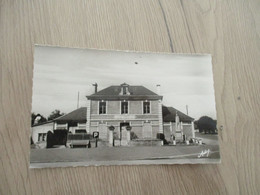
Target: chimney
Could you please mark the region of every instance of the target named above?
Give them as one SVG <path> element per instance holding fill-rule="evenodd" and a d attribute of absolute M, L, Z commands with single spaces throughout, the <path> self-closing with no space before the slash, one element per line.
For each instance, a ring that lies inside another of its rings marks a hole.
<path fill-rule="evenodd" d="M 157 89 L 157 94 L 160 95 L 161 95 L 161 88 L 160 84 L 158 84 L 156 85 Z"/>
<path fill-rule="evenodd" d="M 98 85 L 97 83 L 93 83 L 95 84 L 91 84 L 95 87 L 95 93 L 97 93 L 97 89 Z"/>

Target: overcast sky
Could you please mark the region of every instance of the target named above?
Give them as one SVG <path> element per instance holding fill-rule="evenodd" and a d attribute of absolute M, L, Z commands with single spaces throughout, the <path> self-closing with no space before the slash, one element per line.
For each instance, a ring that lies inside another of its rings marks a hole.
<path fill-rule="evenodd" d="M 161 85 L 161 95 L 163 95 L 163 104 L 167 106 L 172 106 L 186 114 L 186 105 L 188 105 L 189 115 L 196 119 L 204 115 L 208 115 L 216 120 L 215 98 L 214 95 L 211 59 L 211 55 L 199 55 L 152 53 L 129 52 L 86 49 L 76 49 L 56 47 L 51 47 L 35 46 L 33 89 L 33 95 L 32 112 L 39 113 L 47 117 L 53 110 L 58 109 L 63 112 L 67 113 L 77 108 L 77 101 L 78 91 L 80 94 L 80 107 L 86 106 L 86 95 L 94 94 L 94 88 L 91 83 L 98 83 L 98 91 L 112 85 L 119 85 L 125 82 L 131 85 L 142 85 L 155 92 L 157 83 Z"/>

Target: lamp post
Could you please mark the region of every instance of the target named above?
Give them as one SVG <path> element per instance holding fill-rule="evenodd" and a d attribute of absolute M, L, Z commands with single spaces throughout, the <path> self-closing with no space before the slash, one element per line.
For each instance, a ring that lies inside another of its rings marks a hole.
<path fill-rule="evenodd" d="M 127 141 L 130 141 L 131 139 L 131 132 L 130 132 L 132 128 L 131 126 L 127 126 L 126 128 L 127 132 Z"/>

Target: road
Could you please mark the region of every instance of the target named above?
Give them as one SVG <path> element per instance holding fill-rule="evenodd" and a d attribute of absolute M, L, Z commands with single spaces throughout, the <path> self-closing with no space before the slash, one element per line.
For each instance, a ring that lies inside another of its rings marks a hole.
<path fill-rule="evenodd" d="M 207 144 L 208 145 L 218 145 L 218 135 L 216 134 L 209 134 L 199 133 L 195 133 L 195 136 L 198 138 L 202 139 L 203 143 Z"/>
<path fill-rule="evenodd" d="M 111 147 L 89 148 L 76 148 L 72 149 L 68 148 L 35 149 L 31 149 L 31 154 L 30 158 L 31 166 L 35 168 L 42 167 L 69 166 L 99 165 L 140 164 L 171 164 L 175 163 L 179 164 L 186 163 L 215 163 L 220 161 L 220 158 L 218 142 L 218 135 L 196 133 L 196 137 L 202 139 L 204 144 L 202 145 L 196 145 L 158 146 L 152 146 L 130 147 Z M 210 150 L 208 158 L 198 158 L 198 155 L 203 151 L 207 151 Z"/>
<path fill-rule="evenodd" d="M 53 162 L 56 166 L 91 165 L 97 165 L 120 164 L 152 164 L 193 163 L 199 162 L 203 163 L 218 162 L 219 160 L 219 147 L 216 145 L 184 146 L 163 146 L 151 147 L 152 146 L 145 147 L 114 147 L 92 148 L 82 148 L 72 149 L 68 148 L 44 149 L 32 149 L 30 159 L 32 167 L 47 166 L 53 166 Z M 210 154 L 208 158 L 198 158 L 198 155 L 203 151 L 210 149 Z"/>

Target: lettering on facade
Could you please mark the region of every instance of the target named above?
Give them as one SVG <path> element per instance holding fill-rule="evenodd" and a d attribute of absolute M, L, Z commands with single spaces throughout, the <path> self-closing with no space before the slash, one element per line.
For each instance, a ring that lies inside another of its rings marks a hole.
<path fill-rule="evenodd" d="M 137 119 L 136 118 L 136 116 L 134 115 L 114 115 L 114 119 L 125 120 Z"/>

